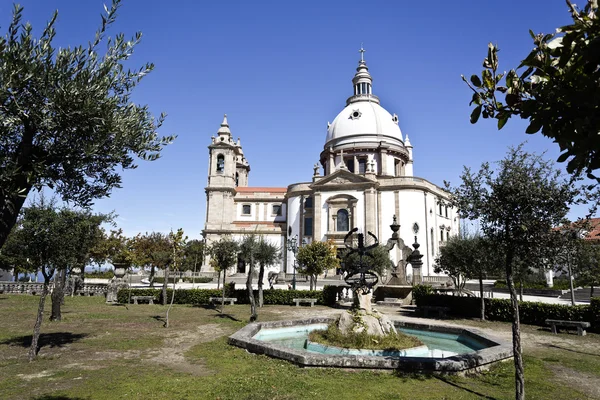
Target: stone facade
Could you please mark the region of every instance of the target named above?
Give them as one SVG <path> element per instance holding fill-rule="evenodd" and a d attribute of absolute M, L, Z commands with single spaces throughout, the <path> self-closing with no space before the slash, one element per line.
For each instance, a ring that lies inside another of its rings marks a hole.
<path fill-rule="evenodd" d="M 386 111 L 372 92 L 372 78 L 362 56 L 353 81 L 354 95 L 346 100 L 346 106 L 328 126 L 326 140 L 310 181 L 291 184 L 285 188 L 261 188 L 248 186 L 249 163 L 244 156 L 239 139 L 233 142 L 226 117 L 209 147 L 206 226 L 203 235 L 208 245 L 226 234 L 237 239 L 250 232 L 264 235 L 266 239 L 281 247 L 285 255 L 280 265 L 270 267 L 273 271 L 290 273 L 295 254 L 285 250 L 288 238 L 297 237 L 297 243 L 331 240 L 342 248 L 344 235 L 355 226 L 362 232 L 372 232 L 383 244 L 391 235 L 390 225 L 395 215 L 401 227 L 399 233 L 404 242 L 391 251 L 392 261 L 404 268 L 407 247 L 417 238 L 423 258 L 422 275 L 429 276 L 434 275 L 433 266 L 440 247 L 450 236 L 458 234 L 459 223 L 456 211 L 446 206 L 447 192 L 423 178 L 413 176 L 413 147 L 408 137 L 400 131 L 397 115 Z M 405 276 L 412 274 L 411 266 L 402 271 Z M 244 272 L 244 268 L 238 266 L 237 272 Z M 208 257 L 204 269 L 208 269 Z"/>

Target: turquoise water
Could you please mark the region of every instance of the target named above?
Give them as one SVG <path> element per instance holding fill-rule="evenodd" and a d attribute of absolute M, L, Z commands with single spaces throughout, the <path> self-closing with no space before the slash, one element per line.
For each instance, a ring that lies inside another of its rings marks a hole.
<path fill-rule="evenodd" d="M 415 336 L 423 342 L 426 347 L 417 348 L 401 354 L 392 354 L 386 353 L 381 355 L 389 356 L 418 357 L 450 357 L 458 354 L 471 353 L 484 348 L 487 346 L 471 338 L 461 335 L 449 333 L 435 332 L 404 328 L 398 330 L 409 335 Z M 302 349 L 311 352 L 326 354 L 346 354 L 369 355 L 380 355 L 367 350 L 362 350 L 358 351 L 354 350 L 337 349 L 333 348 L 325 349 L 315 346 L 311 349 L 305 349 L 305 345 L 310 331 L 318 329 L 326 329 L 327 324 L 314 324 L 308 325 L 269 329 L 263 329 L 254 336 L 255 339 L 276 344 L 294 349 Z"/>

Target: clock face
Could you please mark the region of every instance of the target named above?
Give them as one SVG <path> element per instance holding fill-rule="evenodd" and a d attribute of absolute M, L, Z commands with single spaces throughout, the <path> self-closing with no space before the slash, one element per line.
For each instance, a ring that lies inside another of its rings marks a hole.
<path fill-rule="evenodd" d="M 413 226 L 413 232 L 415 235 L 418 234 L 419 230 L 419 226 L 418 223 L 415 222 Z"/>

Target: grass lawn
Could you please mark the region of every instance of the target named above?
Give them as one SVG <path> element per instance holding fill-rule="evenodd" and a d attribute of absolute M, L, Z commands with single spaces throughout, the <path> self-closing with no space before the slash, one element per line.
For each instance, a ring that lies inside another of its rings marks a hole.
<path fill-rule="evenodd" d="M 249 306 L 228 306 L 224 317 L 211 308 L 175 305 L 170 315 L 170 329 L 163 328 L 164 307 L 157 305 L 112 306 L 104 304 L 104 299 L 91 297 L 66 298 L 62 323 L 52 323 L 45 319 L 42 327 L 41 348 L 38 360 L 30 363 L 26 359 L 39 297 L 0 294 L 0 399 L 264 399 L 514 399 L 514 379 L 512 362 L 504 362 L 479 375 L 467 377 L 406 375 L 382 372 L 300 368 L 290 363 L 248 353 L 244 350 L 227 345 L 227 336 L 246 324 L 249 314 Z M 600 389 L 600 336 L 592 334 L 582 338 L 572 334 L 553 335 L 527 325 L 524 330 L 527 399 L 587 399 L 595 397 L 594 387 Z M 268 306 L 259 310 L 259 321 L 292 317 L 297 310 L 306 313 L 328 311 L 326 307 L 300 308 L 285 306 Z M 496 332 L 511 332 L 508 324 L 460 320 L 456 322 Z"/>

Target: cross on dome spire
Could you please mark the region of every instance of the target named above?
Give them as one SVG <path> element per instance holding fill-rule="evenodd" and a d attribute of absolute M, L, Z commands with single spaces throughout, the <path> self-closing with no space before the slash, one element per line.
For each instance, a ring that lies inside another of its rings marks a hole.
<path fill-rule="evenodd" d="M 359 52 L 361 57 L 358 63 L 357 71 L 353 79 L 354 95 L 347 100 L 347 104 L 356 101 L 371 101 L 379 103 L 378 98 L 372 94 L 372 78 L 368 70 L 367 64 L 364 57 L 365 50 L 362 43 Z"/>

